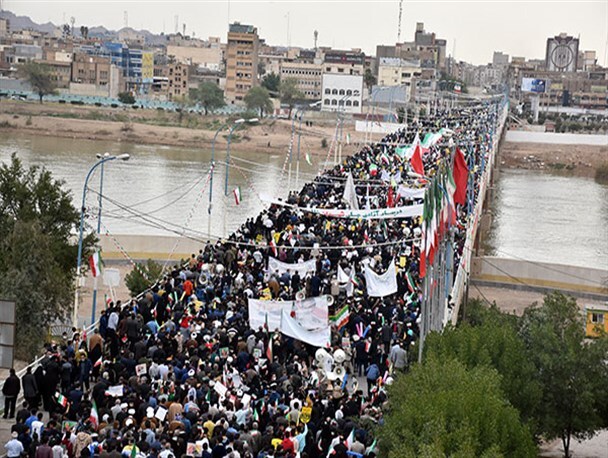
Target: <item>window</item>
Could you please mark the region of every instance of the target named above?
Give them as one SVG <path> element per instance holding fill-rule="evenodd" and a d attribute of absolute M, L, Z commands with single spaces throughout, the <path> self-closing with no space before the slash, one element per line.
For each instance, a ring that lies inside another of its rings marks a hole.
<path fill-rule="evenodd" d="M 354 102 L 353 100 L 353 106 L 358 107 L 359 105 L 359 101 L 355 100 Z"/>
<path fill-rule="evenodd" d="M 346 100 L 346 106 L 351 106 L 352 104 L 350 100 Z"/>
<path fill-rule="evenodd" d="M 595 324 L 603 324 L 604 322 L 604 314 L 602 313 L 592 313 L 591 316 L 591 322 Z"/>
<path fill-rule="evenodd" d="M 333 89 L 332 91 L 332 95 L 338 95 L 338 91 L 337 89 Z"/>
<path fill-rule="evenodd" d="M 330 100 L 329 99 L 325 99 L 324 101 L 324 105 L 328 105 L 330 104 Z"/>
<path fill-rule="evenodd" d="M 339 91 L 339 95 L 345 95 L 345 91 L 344 89 L 340 89 Z"/>
<path fill-rule="evenodd" d="M 348 89 L 346 92 L 346 95 L 350 95 L 348 96 L 352 95 L 352 90 Z"/>
<path fill-rule="evenodd" d="M 331 101 L 331 105 L 335 105 L 333 106 L 337 105 L 337 99 L 336 101 L 335 99 Z"/>
<path fill-rule="evenodd" d="M 338 68 L 338 73 L 343 73 L 344 71 L 344 69 L 342 68 Z"/>

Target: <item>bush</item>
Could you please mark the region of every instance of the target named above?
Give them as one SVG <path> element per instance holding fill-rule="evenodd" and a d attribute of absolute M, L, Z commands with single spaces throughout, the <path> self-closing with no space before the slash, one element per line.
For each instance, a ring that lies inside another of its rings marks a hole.
<path fill-rule="evenodd" d="M 608 162 L 602 162 L 604 163 L 600 164 L 596 170 L 595 174 L 595 178 L 598 182 L 603 183 L 608 183 Z"/>
<path fill-rule="evenodd" d="M 137 268 L 133 268 L 131 272 L 125 276 L 125 283 L 132 295 L 134 297 L 147 290 L 155 282 L 159 279 L 162 274 L 162 265 L 150 259 L 148 259 L 146 263 L 137 263 Z"/>
<path fill-rule="evenodd" d="M 122 103 L 128 105 L 133 105 L 136 101 L 134 96 L 129 92 L 122 92 L 118 94 L 118 100 Z"/>

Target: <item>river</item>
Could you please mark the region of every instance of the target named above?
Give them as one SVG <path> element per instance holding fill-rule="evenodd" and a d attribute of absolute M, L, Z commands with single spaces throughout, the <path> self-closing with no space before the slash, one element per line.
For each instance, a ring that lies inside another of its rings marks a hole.
<path fill-rule="evenodd" d="M 492 206 L 494 213 L 493 225 L 490 237 L 490 252 L 498 257 L 518 258 L 527 260 L 608 269 L 608 186 L 600 184 L 591 178 L 558 175 L 526 170 L 502 170 L 497 181 L 495 200 Z"/>
<path fill-rule="evenodd" d="M 131 153 L 130 161 L 113 161 L 105 166 L 104 193 L 111 201 L 104 201 L 102 221 L 105 230 L 113 234 L 143 234 L 166 235 L 179 234 L 186 226 L 191 236 L 204 240 L 210 226 L 211 235 L 219 236 L 231 232 L 249 217 L 255 216 L 264 207 L 257 197 L 258 192 L 286 196 L 289 181 L 284 155 L 269 155 L 265 153 L 240 153 L 235 156 L 252 162 L 234 161 L 248 171 L 231 168 L 228 195 L 224 196 L 225 167 L 220 163 L 225 157 L 225 150 L 217 150 L 217 164 L 213 182 L 213 207 L 210 220 L 208 213 L 209 185 L 205 185 L 211 152 L 196 149 L 60 138 L 0 134 L 0 161 L 7 161 L 15 151 L 26 165 L 34 164 L 47 167 L 58 178 L 65 180 L 79 206 L 85 176 L 97 153 Z M 587 178 L 559 176 L 524 170 L 507 170 L 502 172 L 497 183 L 494 220 L 490 243 L 496 256 L 608 269 L 608 187 Z M 300 182 L 313 177 L 317 170 L 302 160 Z M 96 194 L 89 192 L 86 206 L 94 216 L 97 207 Z M 236 206 L 233 191 L 239 185 L 243 200 Z M 96 176 L 89 181 L 90 188 L 98 190 L 100 177 Z M 147 222 L 135 217 L 132 212 L 147 214 Z M 96 218 L 92 215 L 88 220 L 92 226 L 96 224 Z M 291 183 L 295 189 L 295 163 Z M 131 208 L 131 213 L 119 206 Z"/>
<path fill-rule="evenodd" d="M 110 141 L 94 141 L 41 136 L 0 134 L 0 161 L 7 162 L 14 151 L 26 165 L 37 165 L 47 167 L 56 178 L 62 179 L 71 190 L 76 207 L 80 206 L 85 176 L 96 160 L 96 154 L 110 153 L 115 154 L 130 153 L 129 161 L 112 161 L 104 165 L 104 197 L 102 219 L 103 229 L 113 234 L 175 235 L 185 227 L 196 237 L 204 238 L 210 229 L 212 235 L 221 236 L 234 231 L 246 218 L 256 216 L 264 208 L 257 196 L 260 192 L 286 197 L 289 181 L 285 155 L 270 155 L 266 153 L 247 153 L 233 154 L 234 163 L 246 171 L 231 167 L 229 174 L 228 196 L 224 196 L 225 170 L 224 162 L 226 155 L 225 147 L 216 149 L 216 166 L 213 179 L 213 202 L 211 219 L 208 212 L 209 200 L 209 185 L 207 179 L 212 151 L 154 145 L 141 145 Z M 91 215 L 88 219 L 91 225 L 96 226 L 97 203 L 99 186 L 99 167 L 89 181 L 86 206 Z M 316 171 L 302 159 L 300 166 L 300 186 L 304 179 L 310 179 Z M 238 186 L 241 192 L 241 202 L 237 207 L 233 191 Z M 146 222 L 135 216 L 134 212 L 149 215 Z M 295 190 L 295 156 L 291 184 Z M 121 209 L 121 207 L 131 207 L 131 211 Z M 246 159 L 249 163 L 236 158 Z"/>

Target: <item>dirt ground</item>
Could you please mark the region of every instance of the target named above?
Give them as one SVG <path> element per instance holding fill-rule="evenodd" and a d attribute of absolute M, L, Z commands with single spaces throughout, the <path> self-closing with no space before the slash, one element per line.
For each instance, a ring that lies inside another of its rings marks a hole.
<path fill-rule="evenodd" d="M 108 141 L 122 141 L 132 143 L 192 147 L 210 147 L 216 130 L 226 118 L 193 114 L 185 115 L 182 125 L 195 124 L 197 128 L 177 127 L 178 120 L 175 113 L 159 112 L 155 110 L 138 110 L 119 108 L 75 106 L 52 103 L 41 104 L 29 102 L 10 101 L 2 100 L 0 104 L 0 130 L 7 132 L 15 131 L 35 133 L 37 135 Z M 233 150 L 242 152 L 255 151 L 267 151 L 272 154 L 284 152 L 289 145 L 291 134 L 291 121 L 280 119 L 263 119 L 258 125 L 246 125 L 237 131 L 231 144 Z M 306 145 L 319 149 L 323 138 L 330 144 L 335 133 L 336 121 L 335 116 L 313 123 L 313 127 L 307 127 L 302 122 L 302 138 Z M 349 132 L 354 143 L 363 134 L 356 136 L 353 123 L 345 122 L 343 127 L 344 137 Z M 220 149 L 227 141 L 225 133 L 217 137 L 217 145 Z M 91 120 L 93 116 L 104 120 Z M 122 121 L 107 120 L 118 118 Z"/>
<path fill-rule="evenodd" d="M 608 147 L 602 146 L 580 145 L 562 145 L 548 144 L 503 142 L 499 151 L 498 162 L 502 168 L 559 171 L 573 175 L 593 177 L 596 169 L 601 163 L 608 162 Z"/>

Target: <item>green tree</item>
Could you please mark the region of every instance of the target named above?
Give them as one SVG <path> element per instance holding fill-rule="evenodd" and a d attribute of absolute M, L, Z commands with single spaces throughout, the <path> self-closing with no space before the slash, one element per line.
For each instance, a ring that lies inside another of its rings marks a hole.
<path fill-rule="evenodd" d="M 526 310 L 522 318 L 520 334 L 528 350 L 528 357 L 537 369 L 537 376 L 543 390 L 538 416 L 539 427 L 546 439 L 561 438 L 565 455 L 569 458 L 571 437 L 580 440 L 592 437 L 599 429 L 608 426 L 608 396 L 605 389 L 608 384 L 608 345 L 605 337 L 591 342 L 585 342 L 584 323 L 575 299 L 558 292 L 546 295 L 542 306 L 534 306 Z"/>
<path fill-rule="evenodd" d="M 260 117 L 263 117 L 265 112 L 270 112 L 273 107 L 268 91 L 262 87 L 252 87 L 245 96 L 244 100 L 248 109 L 255 110 L 259 112 Z"/>
<path fill-rule="evenodd" d="M 304 98 L 304 94 L 299 90 L 297 80 L 294 78 L 287 78 L 281 81 L 280 88 L 280 96 L 281 102 L 288 105 L 289 109 L 289 117 L 291 117 L 291 112 L 294 106 L 296 101 Z"/>
<path fill-rule="evenodd" d="M 16 340 L 18 357 L 27 359 L 40 349 L 41 330 L 56 320 L 65 318 L 72 305 L 72 296 L 75 280 L 77 246 L 72 234 L 79 228 L 79 213 L 73 205 L 70 193 L 64 187 L 64 183 L 54 179 L 48 170 L 35 167 L 25 168 L 14 153 L 11 162 L 0 164 L 0 279 L 0 297 L 16 301 L 16 321 L 17 327 Z M 88 256 L 95 241 L 95 236 L 91 234 L 84 238 L 84 257 Z"/>
<path fill-rule="evenodd" d="M 480 366 L 494 368 L 501 375 L 500 386 L 510 403 L 521 412 L 522 417 L 533 433 L 537 432 L 535 417 L 541 400 L 542 389 L 536 377 L 536 368 L 527 356 L 527 349 L 518 335 L 518 322 L 516 317 L 502 313 L 495 306 L 488 309 L 478 301 L 470 301 L 466 309 L 471 323 L 464 322 L 455 328 L 447 328 L 442 334 L 430 333 L 425 345 L 425 357 L 436 358 L 440 360 L 456 359 L 470 369 Z"/>
<path fill-rule="evenodd" d="M 40 103 L 42 103 L 44 96 L 56 93 L 56 85 L 52 75 L 48 66 L 34 62 L 28 62 L 20 66 L 18 72 L 21 78 L 25 79 L 30 85 L 34 91 L 38 94 Z"/>
<path fill-rule="evenodd" d="M 151 287 L 153 283 L 159 279 L 162 274 L 162 265 L 150 259 L 148 259 L 146 263 L 137 263 L 137 268 L 133 268 L 125 277 L 125 283 L 132 296 L 136 296 Z"/>
<path fill-rule="evenodd" d="M 415 365 L 411 372 L 397 378 L 389 388 L 389 408 L 385 417 L 385 424 L 377 430 L 380 438 L 380 455 L 392 458 L 403 458 L 448 456 L 456 458 L 475 457 L 536 457 L 536 448 L 528 428 L 520 422 L 517 410 L 508 404 L 500 388 L 500 376 L 495 370 L 482 366 L 469 369 L 456 360 L 439 360 L 432 358 L 419 365 Z"/>
<path fill-rule="evenodd" d="M 263 77 L 261 85 L 269 91 L 269 93 L 275 93 L 275 94 L 279 93 L 280 85 L 281 81 L 280 80 L 280 76 L 272 72 Z"/>
<path fill-rule="evenodd" d="M 369 68 L 365 70 L 363 79 L 366 86 L 370 94 L 371 94 L 372 88 L 377 82 L 377 78 L 373 75 L 372 71 Z"/>
<path fill-rule="evenodd" d="M 136 101 L 135 97 L 129 92 L 120 92 L 118 95 L 118 99 L 121 103 L 125 104 L 130 105 L 134 104 Z"/>
<path fill-rule="evenodd" d="M 192 104 L 191 100 L 188 96 L 184 95 L 182 96 L 178 96 L 173 98 L 172 102 L 174 103 L 176 111 L 178 114 L 178 122 L 181 126 L 184 116 L 188 109 Z"/>
<path fill-rule="evenodd" d="M 190 96 L 192 100 L 201 104 L 205 111 L 206 116 L 208 112 L 225 106 L 224 95 L 223 91 L 219 87 L 218 85 L 212 82 L 202 82 L 198 87 L 190 91 Z"/>

